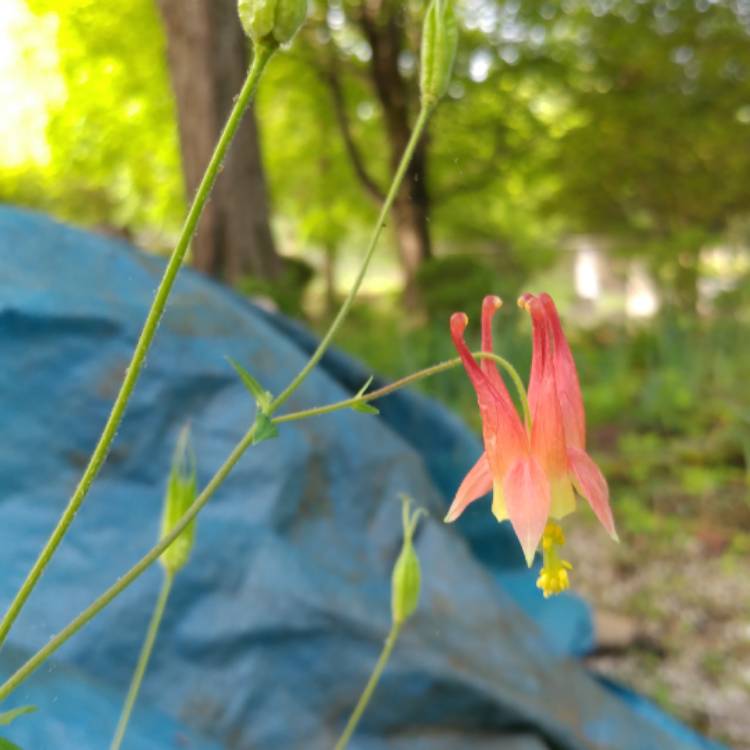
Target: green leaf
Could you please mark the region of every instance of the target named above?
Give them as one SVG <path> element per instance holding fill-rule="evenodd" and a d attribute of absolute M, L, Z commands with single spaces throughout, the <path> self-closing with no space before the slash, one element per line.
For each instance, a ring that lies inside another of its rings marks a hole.
<path fill-rule="evenodd" d="M 253 444 L 257 444 L 266 440 L 274 438 L 278 436 L 278 430 L 276 425 L 269 416 L 262 412 L 259 412 L 255 421 L 256 428 L 254 437 Z"/>
<path fill-rule="evenodd" d="M 247 389 L 253 396 L 260 410 L 266 412 L 272 400 L 272 394 L 264 389 L 258 381 L 246 370 L 237 362 L 230 357 L 226 357 L 239 376 Z"/>
<path fill-rule="evenodd" d="M 351 409 L 362 413 L 378 415 L 380 413 L 377 408 L 364 401 L 360 401 L 352 405 Z M 370 377 L 357 393 L 355 397 L 363 397 L 373 380 L 373 376 Z"/>
<path fill-rule="evenodd" d="M 17 718 L 22 715 L 23 715 L 37 711 L 37 707 L 32 705 L 26 705 L 1 713 L 0 714 L 0 725 L 9 725 Z"/>
<path fill-rule="evenodd" d="M 378 409 L 366 402 L 359 402 L 352 405 L 351 409 L 362 413 L 378 415 L 380 413 Z"/>
<path fill-rule="evenodd" d="M 23 750 L 19 746 L 6 739 L 0 737 L 0 750 Z"/>

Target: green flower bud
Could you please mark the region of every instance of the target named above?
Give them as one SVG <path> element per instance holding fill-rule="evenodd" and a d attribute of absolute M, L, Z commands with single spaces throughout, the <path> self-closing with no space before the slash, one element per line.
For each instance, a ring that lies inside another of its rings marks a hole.
<path fill-rule="evenodd" d="M 392 576 L 392 619 L 395 624 L 402 625 L 415 611 L 419 600 L 421 581 L 421 573 L 420 564 L 412 543 L 412 539 L 420 514 L 424 513 L 424 509 L 418 509 L 410 515 L 410 499 L 402 494 L 403 509 L 402 513 L 404 534 L 402 548 L 393 569 Z"/>
<path fill-rule="evenodd" d="M 433 105 L 446 93 L 451 78 L 458 40 L 458 29 L 453 7 L 453 0 L 432 0 L 427 10 L 423 25 L 421 52 L 421 75 L 420 86 L 423 106 Z"/>
<path fill-rule="evenodd" d="M 179 435 L 167 484 L 161 530 L 161 538 L 167 535 L 180 520 L 197 496 L 197 484 L 195 458 L 189 443 L 189 427 L 185 426 Z M 175 574 L 188 562 L 194 542 L 195 534 L 195 518 L 182 532 L 178 537 L 161 555 L 160 562 L 169 573 Z"/>
<path fill-rule="evenodd" d="M 245 33 L 257 44 L 261 43 L 284 44 L 291 40 L 304 22 L 307 14 L 307 0 L 238 0 L 238 13 Z"/>

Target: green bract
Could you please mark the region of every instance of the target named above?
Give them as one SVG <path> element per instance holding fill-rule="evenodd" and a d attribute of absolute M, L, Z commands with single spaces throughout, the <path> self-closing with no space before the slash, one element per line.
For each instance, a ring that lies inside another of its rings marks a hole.
<path fill-rule="evenodd" d="M 304 22 L 307 14 L 307 0 L 238 0 L 238 13 L 245 32 L 255 44 L 271 42 L 275 44 L 285 44 L 291 40 Z"/>
<path fill-rule="evenodd" d="M 451 78 L 458 40 L 458 30 L 452 0 L 432 0 L 425 16 L 422 33 L 420 86 L 423 106 L 433 105 L 446 93 Z"/>
<path fill-rule="evenodd" d="M 195 459 L 189 444 L 189 429 L 187 426 L 180 432 L 167 485 L 161 531 L 162 538 L 171 531 L 194 501 L 197 495 L 197 484 Z M 179 536 L 161 555 L 160 562 L 169 573 L 175 574 L 187 563 L 192 550 L 195 534 L 195 519 L 182 532 Z"/>
<path fill-rule="evenodd" d="M 412 539 L 420 513 L 424 512 L 421 508 L 410 514 L 410 500 L 405 494 L 402 498 L 403 506 L 403 543 L 401 551 L 392 571 L 392 619 L 395 624 L 400 625 L 406 621 L 415 611 L 419 599 L 421 583 L 421 573 L 420 564 L 412 543 Z"/>

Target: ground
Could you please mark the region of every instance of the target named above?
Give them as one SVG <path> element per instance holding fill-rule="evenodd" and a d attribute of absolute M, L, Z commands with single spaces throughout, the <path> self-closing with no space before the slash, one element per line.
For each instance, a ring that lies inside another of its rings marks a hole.
<path fill-rule="evenodd" d="M 578 514 L 568 526 L 568 556 L 574 563 L 573 587 L 594 607 L 602 648 L 589 659 L 591 668 L 637 689 L 701 732 L 738 750 L 750 750 L 750 595 L 749 556 L 733 551 L 718 552 L 712 541 L 687 535 L 656 552 L 650 539 L 640 540 L 624 531 L 621 544 L 612 543 L 592 519 Z"/>

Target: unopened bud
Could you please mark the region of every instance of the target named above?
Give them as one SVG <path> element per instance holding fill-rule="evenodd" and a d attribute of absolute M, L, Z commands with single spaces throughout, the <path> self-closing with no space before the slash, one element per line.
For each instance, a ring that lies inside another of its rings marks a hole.
<path fill-rule="evenodd" d="M 238 0 L 238 11 L 241 23 L 246 34 L 257 44 L 261 43 L 284 44 L 290 42 L 305 20 L 307 13 L 307 0 Z"/>
<path fill-rule="evenodd" d="M 453 0 L 431 0 L 423 24 L 421 51 L 421 77 L 420 86 L 423 106 L 433 106 L 447 91 L 452 73 L 458 41 L 458 29 L 453 7 Z"/>
<path fill-rule="evenodd" d="M 420 564 L 412 543 L 412 539 L 420 514 L 424 513 L 424 509 L 418 509 L 411 515 L 410 510 L 410 499 L 403 494 L 402 498 L 403 506 L 403 541 L 402 548 L 393 569 L 392 578 L 392 617 L 394 624 L 402 625 L 415 611 L 419 600 L 421 581 L 421 575 Z"/>
<path fill-rule="evenodd" d="M 161 538 L 167 535 L 182 518 L 185 512 L 193 503 L 197 494 L 197 484 L 195 458 L 189 443 L 189 427 L 185 426 L 180 433 L 175 450 L 166 491 L 161 531 Z M 161 555 L 160 562 L 169 573 L 175 574 L 188 562 L 194 542 L 195 532 L 195 518 Z"/>

